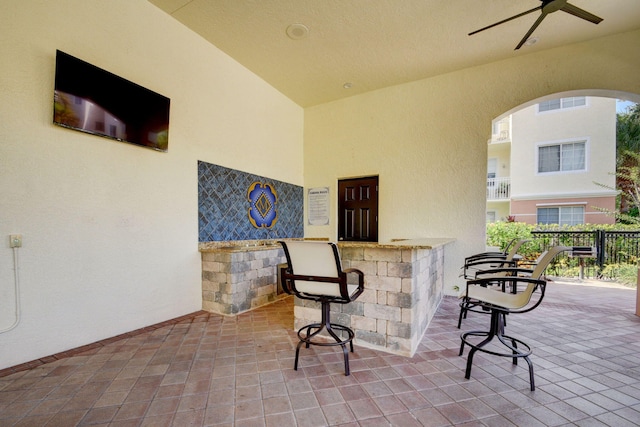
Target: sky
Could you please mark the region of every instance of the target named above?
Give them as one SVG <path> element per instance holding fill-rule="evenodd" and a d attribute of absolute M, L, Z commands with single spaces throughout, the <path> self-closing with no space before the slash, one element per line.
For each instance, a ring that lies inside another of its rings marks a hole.
<path fill-rule="evenodd" d="M 634 103 L 630 101 L 618 100 L 617 99 L 616 108 L 616 112 L 619 113 L 625 113 L 628 107 L 634 104 Z"/>

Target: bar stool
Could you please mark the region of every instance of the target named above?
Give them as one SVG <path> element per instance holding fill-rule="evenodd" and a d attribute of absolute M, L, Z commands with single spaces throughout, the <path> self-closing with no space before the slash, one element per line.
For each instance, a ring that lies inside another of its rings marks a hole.
<path fill-rule="evenodd" d="M 287 261 L 287 266 L 281 268 L 281 282 L 284 291 L 299 298 L 319 302 L 321 306 L 321 321 L 304 326 L 298 330 L 299 343 L 296 348 L 294 367 L 297 371 L 300 348 L 304 344 L 308 349 L 310 345 L 325 346 L 341 346 L 344 356 L 345 376 L 350 375 L 347 343 L 352 353 L 354 334 L 353 330 L 346 326 L 331 322 L 330 313 L 330 303 L 347 304 L 355 300 L 364 290 L 364 274 L 359 270 L 351 268 L 343 270 L 337 246 L 334 242 L 281 241 Z M 351 284 L 347 282 L 348 274 L 355 274 L 357 278 L 357 284 Z M 324 337 L 319 336 L 322 331 L 326 332 Z M 326 333 L 332 340 L 326 340 Z M 341 331 L 343 336 L 338 335 Z"/>

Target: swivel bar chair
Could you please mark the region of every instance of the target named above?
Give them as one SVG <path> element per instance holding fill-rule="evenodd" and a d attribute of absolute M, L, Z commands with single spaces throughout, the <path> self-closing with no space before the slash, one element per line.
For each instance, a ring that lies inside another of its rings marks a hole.
<path fill-rule="evenodd" d="M 570 249 L 569 247 L 559 246 L 555 246 L 542 253 L 530 268 L 515 267 L 504 261 L 505 266 L 484 269 L 475 272 L 475 278 L 503 276 L 522 276 L 540 279 L 543 275 L 546 269 L 557 255 Z M 468 312 L 488 313 L 488 310 L 471 297 L 466 293 L 461 294 L 460 310 L 458 322 L 458 330 L 461 326 L 462 320 L 467 317 Z M 501 281 L 489 281 L 483 282 L 482 286 L 489 286 L 498 287 L 504 292 L 510 289 L 512 293 L 516 293 L 516 283 L 503 280 Z M 467 288 L 471 282 L 467 281 Z"/>
<path fill-rule="evenodd" d="M 297 343 L 294 367 L 297 371 L 300 348 L 304 344 L 308 349 L 310 345 L 325 346 L 342 346 L 344 357 L 345 376 L 350 375 L 347 343 L 353 353 L 353 344 L 354 332 L 349 327 L 331 322 L 330 315 L 330 303 L 347 304 L 355 300 L 364 290 L 364 274 L 359 270 L 351 268 L 343 270 L 337 246 L 334 242 L 282 241 L 281 244 L 284 250 L 287 261 L 287 266 L 281 268 L 281 283 L 284 291 L 302 299 L 315 301 L 321 303 L 321 321 L 304 326 L 298 330 L 299 343 Z M 357 279 L 357 284 L 349 284 L 347 280 L 349 274 L 354 274 Z M 321 336 L 321 331 L 326 333 Z M 341 331 L 343 336 L 338 335 Z"/>
<path fill-rule="evenodd" d="M 520 339 L 504 334 L 504 319 L 507 314 L 525 313 L 534 309 L 540 304 L 544 296 L 546 288 L 546 281 L 527 277 L 505 277 L 499 280 L 510 280 L 526 285 L 524 291 L 515 294 L 496 290 L 486 287 L 486 281 L 496 279 L 479 279 L 470 281 L 467 290 L 467 296 L 476 300 L 483 307 L 487 308 L 491 315 L 489 331 L 472 331 L 461 334 L 461 345 L 459 354 L 461 357 L 467 344 L 471 349 L 467 358 L 465 378 L 470 378 L 474 354 L 478 351 L 497 356 L 512 358 L 512 363 L 517 366 L 519 358 L 523 358 L 528 364 L 530 385 L 531 392 L 535 390 L 533 365 L 529 357 L 532 352 L 531 347 Z M 501 351 L 494 346 L 486 347 L 496 337 L 500 343 L 506 347 L 505 351 Z M 534 291 L 539 295 L 536 301 L 530 304 Z M 480 338 L 484 339 L 477 343 Z"/>
<path fill-rule="evenodd" d="M 463 355 L 465 346 L 468 345 L 471 349 L 467 358 L 465 378 L 469 380 L 474 354 L 478 351 L 497 356 L 512 358 L 512 363 L 516 366 L 520 357 L 528 363 L 530 386 L 531 391 L 535 391 L 534 372 L 533 365 L 529 357 L 532 352 L 530 346 L 522 340 L 504 333 L 506 316 L 512 314 L 520 314 L 529 312 L 539 306 L 545 295 L 547 281 L 542 279 L 543 273 L 553 258 L 562 252 L 571 248 L 560 246 L 550 248 L 533 270 L 513 268 L 508 268 L 483 271 L 479 278 L 467 282 L 466 291 L 462 300 L 488 311 L 490 315 L 490 325 L 488 331 L 472 331 L 461 334 L 461 345 L 459 355 Z M 500 344 L 506 347 L 506 351 L 499 351 L 493 346 L 486 347 L 495 338 L 499 339 L 498 348 Z M 465 311 L 471 310 L 471 305 L 465 307 L 461 306 Z"/>

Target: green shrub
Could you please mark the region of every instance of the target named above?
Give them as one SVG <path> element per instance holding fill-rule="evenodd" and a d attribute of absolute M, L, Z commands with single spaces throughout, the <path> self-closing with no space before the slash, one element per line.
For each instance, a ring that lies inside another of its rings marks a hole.
<path fill-rule="evenodd" d="M 603 277 L 616 279 L 614 280 L 619 283 L 626 285 L 626 286 L 635 287 L 637 283 L 638 271 L 638 266 L 631 264 L 609 264 L 604 267 L 601 273 Z"/>
<path fill-rule="evenodd" d="M 533 226 L 524 223 L 514 222 L 496 222 L 494 223 L 488 223 L 486 231 L 487 239 L 487 245 L 500 247 L 503 250 L 510 241 L 514 239 L 531 239 L 531 230 L 533 230 Z"/>
<path fill-rule="evenodd" d="M 497 246 L 504 250 L 507 244 L 513 239 L 526 239 L 531 240 L 519 249 L 518 254 L 523 256 L 524 260 L 534 260 L 543 252 L 542 242 L 534 238 L 531 233 L 536 228 L 532 225 L 520 222 L 498 222 L 487 224 L 486 232 L 487 236 L 487 246 Z"/>
<path fill-rule="evenodd" d="M 518 252 L 526 260 L 534 260 L 541 254 L 543 250 L 553 245 L 559 245 L 573 246 L 572 242 L 557 238 L 552 241 L 545 237 L 534 237 L 531 231 L 594 231 L 598 230 L 613 231 L 638 231 L 638 224 L 587 224 L 576 226 L 560 226 L 556 224 L 545 225 L 541 224 L 533 225 L 517 222 L 496 222 L 487 224 L 486 228 L 487 246 L 499 246 L 503 250 L 512 239 L 530 239 L 531 241 L 522 246 Z M 630 286 L 636 286 L 638 269 L 637 264 L 639 260 L 631 254 L 636 252 L 626 245 L 636 245 L 636 241 L 630 241 L 620 238 L 615 245 L 615 251 L 625 263 L 605 265 L 600 272 L 594 259 L 585 259 L 585 272 L 588 277 L 602 276 Z M 556 276 L 575 277 L 579 276 L 579 258 L 559 257 L 549 268 L 549 273 Z"/>

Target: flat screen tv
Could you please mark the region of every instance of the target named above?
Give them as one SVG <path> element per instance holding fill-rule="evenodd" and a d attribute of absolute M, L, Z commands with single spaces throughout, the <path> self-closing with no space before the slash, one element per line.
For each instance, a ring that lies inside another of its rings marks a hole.
<path fill-rule="evenodd" d="M 53 123 L 57 125 L 76 130 L 142 146 L 165 152 L 168 150 L 168 138 L 170 99 L 134 83 L 63 52 L 57 49 L 56 62 Z"/>

